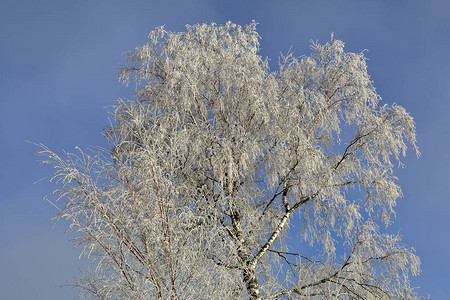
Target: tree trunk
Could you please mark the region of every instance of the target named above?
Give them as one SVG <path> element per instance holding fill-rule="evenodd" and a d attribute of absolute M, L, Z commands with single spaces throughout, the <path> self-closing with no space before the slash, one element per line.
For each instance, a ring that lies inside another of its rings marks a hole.
<path fill-rule="evenodd" d="M 259 286 L 257 278 L 255 274 L 255 270 L 253 268 L 249 268 L 244 271 L 244 281 L 246 285 L 247 291 L 248 294 L 250 299 L 255 300 L 259 300 L 261 299 L 261 295 L 259 290 Z"/>

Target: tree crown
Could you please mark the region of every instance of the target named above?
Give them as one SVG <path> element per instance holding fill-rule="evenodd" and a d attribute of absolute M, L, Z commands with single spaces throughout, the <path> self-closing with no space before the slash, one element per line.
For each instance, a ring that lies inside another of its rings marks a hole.
<path fill-rule="evenodd" d="M 114 112 L 115 123 L 105 132 L 112 150 L 91 156 L 81 152 L 65 161 L 45 147 L 43 151 L 57 170 L 52 180 L 62 187 L 55 192 L 61 201 L 59 218 L 68 220 L 79 233 L 78 243 L 84 245 L 84 253 L 97 262 L 98 266 L 94 273 L 77 281 L 83 294 L 99 298 L 228 299 L 247 297 L 254 299 L 340 298 L 385 299 L 416 297 L 409 285 L 408 273 L 418 274 L 420 262 L 412 250 L 402 244 L 399 236 L 380 233 L 378 222 L 389 225 L 400 190 L 393 172 L 395 166 L 405 154 L 408 142 L 418 153 L 413 118 L 399 104 L 378 106 L 380 99 L 367 72 L 366 58 L 363 53 L 345 53 L 343 41 L 333 39 L 324 45 L 312 43 L 312 56 L 297 58 L 291 53 L 281 57 L 277 73 L 270 71 L 268 61 L 259 57 L 259 36 L 254 22 L 244 27 L 229 22 L 225 25 L 207 24 L 187 26 L 185 32 L 175 33 L 160 27 L 150 33 L 148 43 L 129 53 L 127 65 L 121 69 L 120 77 L 123 83 L 136 83 L 136 100 L 118 100 Z M 309 255 L 305 245 L 314 245 L 315 254 Z"/>

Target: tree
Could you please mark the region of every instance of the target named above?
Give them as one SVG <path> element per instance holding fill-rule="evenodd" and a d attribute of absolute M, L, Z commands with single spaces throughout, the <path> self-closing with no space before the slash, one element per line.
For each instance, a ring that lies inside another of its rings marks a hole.
<path fill-rule="evenodd" d="M 363 53 L 345 53 L 343 41 L 333 39 L 324 45 L 312 43 L 312 56 L 297 58 L 291 53 L 280 57 L 279 72 L 271 72 L 267 61 L 259 57 L 259 36 L 254 22 L 244 27 L 229 22 L 223 26 L 212 24 L 188 26 L 186 32 L 174 33 L 160 27 L 149 34 L 149 43 L 129 53 L 127 65 L 120 70 L 123 83 L 136 82 L 136 101 L 119 100 L 115 106 L 113 123 L 105 134 L 112 147 L 108 150 L 99 150 L 90 155 L 80 151 L 63 159 L 44 146 L 41 152 L 56 169 L 51 180 L 59 185 L 54 203 L 59 209 L 58 219 L 68 220 L 72 229 L 79 233 L 75 244 L 84 246 L 83 253 L 97 265 L 96 269 L 77 281 L 81 297 L 132 299 L 412 299 L 418 298 L 409 283 L 409 274 L 418 275 L 420 262 L 413 249 L 402 244 L 399 236 L 380 232 L 380 225 L 388 226 L 401 191 L 393 174 L 394 166 L 406 152 L 408 142 L 418 154 L 413 118 L 399 104 L 378 106 L 380 99 L 367 72 L 366 60 Z"/>

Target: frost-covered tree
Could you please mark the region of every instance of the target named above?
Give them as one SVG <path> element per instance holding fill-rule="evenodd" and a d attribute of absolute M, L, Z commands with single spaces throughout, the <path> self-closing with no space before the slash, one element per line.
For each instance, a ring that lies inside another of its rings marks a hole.
<path fill-rule="evenodd" d="M 410 285 L 409 274 L 418 275 L 420 262 L 413 250 L 402 244 L 399 236 L 381 233 L 391 222 L 397 198 L 402 195 L 393 172 L 409 143 L 417 153 L 414 121 L 404 109 L 396 104 L 379 106 L 380 99 L 367 72 L 366 60 L 363 53 L 345 53 L 343 41 L 333 39 L 324 45 L 312 43 L 312 56 L 297 58 L 290 53 L 281 57 L 278 72 L 270 72 L 268 62 L 259 56 L 259 37 L 255 23 L 242 27 L 229 22 L 223 26 L 212 24 L 188 26 L 186 32 L 174 33 L 161 27 L 150 33 L 149 43 L 130 52 L 128 63 L 121 69 L 120 78 L 125 83 L 133 82 L 136 86 L 136 100 L 119 100 L 115 106 L 114 120 L 106 133 L 111 148 L 87 154 L 81 150 L 62 159 L 43 145 L 42 152 L 56 169 L 52 181 L 60 185 L 52 202 L 60 209 L 58 218 L 69 221 L 71 229 L 77 232 L 76 245 L 82 245 L 84 253 L 97 267 L 77 281 L 82 298 L 121 299 L 417 299 Z"/>

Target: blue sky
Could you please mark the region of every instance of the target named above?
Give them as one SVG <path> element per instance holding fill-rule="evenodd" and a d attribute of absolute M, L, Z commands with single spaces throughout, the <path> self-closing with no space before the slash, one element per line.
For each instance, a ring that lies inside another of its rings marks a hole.
<path fill-rule="evenodd" d="M 450 207 L 448 190 L 450 183 L 450 2 L 443 0 L 416 1 L 412 0 L 375 0 L 218 1 L 154 1 L 132 0 L 126 1 L 0 0 L 0 288 L 0 299 L 72 299 L 76 294 L 72 289 L 58 287 L 79 273 L 78 249 L 71 249 L 70 234 L 64 234 L 65 226 L 49 221 L 57 212 L 41 198 L 54 188 L 45 181 L 32 184 L 49 173 L 50 169 L 37 163 L 36 147 L 24 141 L 42 142 L 55 151 L 65 150 L 73 151 L 75 146 L 106 145 L 101 133 L 108 122 L 108 108 L 120 97 L 131 97 L 133 90 L 120 85 L 117 78 L 118 69 L 125 60 L 123 53 L 145 43 L 147 35 L 155 27 L 165 24 L 168 30 L 182 31 L 185 24 L 212 22 L 222 24 L 229 20 L 244 25 L 256 19 L 261 40 L 261 56 L 271 58 L 271 67 L 276 68 L 279 52 L 287 52 L 291 46 L 297 56 L 309 53 L 309 40 L 328 41 L 332 32 L 346 43 L 346 50 L 356 52 L 367 49 L 368 70 L 385 104 L 399 103 L 415 118 L 422 157 L 418 160 L 411 150 L 404 161 L 405 167 L 396 171 L 405 196 L 397 204 L 397 218 L 388 231 L 401 233 L 405 242 L 415 248 L 422 261 L 422 274 L 412 280 L 422 294 L 430 294 L 433 299 L 447 299 L 450 294 Z"/>

